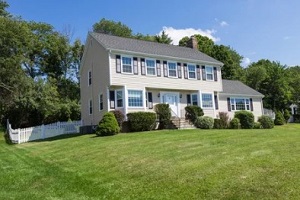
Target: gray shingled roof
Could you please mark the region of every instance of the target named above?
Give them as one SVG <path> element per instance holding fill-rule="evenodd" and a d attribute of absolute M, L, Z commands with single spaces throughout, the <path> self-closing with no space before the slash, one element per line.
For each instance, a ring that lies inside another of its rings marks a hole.
<path fill-rule="evenodd" d="M 101 44 L 107 49 L 114 50 L 119 50 L 132 52 L 148 54 L 150 55 L 165 56 L 184 59 L 191 60 L 197 60 L 210 63 L 217 65 L 224 65 L 221 62 L 199 51 L 190 48 L 164 44 L 159 43 L 140 40 L 136 39 L 126 38 L 115 36 L 100 33 L 90 32 L 89 34 L 97 40 Z"/>
<path fill-rule="evenodd" d="M 264 96 L 264 95 L 260 93 L 246 85 L 239 81 L 233 80 L 222 80 L 223 86 L 223 92 L 220 93 L 223 94 L 221 93 L 226 94 L 241 95 L 258 96 Z"/>

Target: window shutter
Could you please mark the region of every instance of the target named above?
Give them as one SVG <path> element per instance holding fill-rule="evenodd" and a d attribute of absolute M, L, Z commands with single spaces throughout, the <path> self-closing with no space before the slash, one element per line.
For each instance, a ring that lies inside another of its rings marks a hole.
<path fill-rule="evenodd" d="M 189 94 L 187 94 L 187 104 L 188 106 L 191 105 L 191 95 Z"/>
<path fill-rule="evenodd" d="M 182 78 L 181 67 L 181 63 L 177 63 L 178 79 L 179 77 L 181 79 Z"/>
<path fill-rule="evenodd" d="M 218 96 L 216 95 L 214 95 L 215 107 L 216 110 L 218 110 Z"/>
<path fill-rule="evenodd" d="M 253 101 L 251 97 L 250 100 L 250 110 L 253 111 Z"/>
<path fill-rule="evenodd" d="M 163 61 L 163 67 L 164 73 L 164 77 L 168 77 L 167 65 L 167 61 Z"/>
<path fill-rule="evenodd" d="M 148 104 L 149 109 L 153 109 L 153 105 L 152 92 L 148 92 L 148 102 L 149 106 Z"/>
<path fill-rule="evenodd" d="M 202 66 L 202 80 L 206 80 L 206 77 L 205 66 Z"/>
<path fill-rule="evenodd" d="M 227 98 L 228 111 L 231 111 L 230 98 Z"/>
<path fill-rule="evenodd" d="M 188 79 L 187 65 L 186 63 L 182 64 L 184 65 L 184 78 L 187 79 Z"/>
<path fill-rule="evenodd" d="M 138 75 L 138 61 L 137 57 L 133 57 L 133 64 L 134 74 L 137 75 Z"/>
<path fill-rule="evenodd" d="M 116 71 L 117 73 L 121 73 L 121 56 L 120 55 L 116 55 Z"/>
<path fill-rule="evenodd" d="M 198 65 L 196 65 L 197 79 L 200 80 L 201 80 L 200 71 L 200 66 Z"/>
<path fill-rule="evenodd" d="M 160 60 L 156 60 L 157 76 L 160 77 L 161 75 L 161 69 Z"/>
<path fill-rule="evenodd" d="M 115 91 L 113 90 L 111 91 L 109 91 L 110 106 L 111 109 L 114 109 L 115 107 Z"/>
<path fill-rule="evenodd" d="M 215 67 L 213 68 L 214 72 L 214 81 L 218 81 L 217 72 L 217 67 Z"/>
<path fill-rule="evenodd" d="M 143 58 L 141 58 L 141 73 L 142 75 L 146 75 L 145 66 L 145 59 Z"/>

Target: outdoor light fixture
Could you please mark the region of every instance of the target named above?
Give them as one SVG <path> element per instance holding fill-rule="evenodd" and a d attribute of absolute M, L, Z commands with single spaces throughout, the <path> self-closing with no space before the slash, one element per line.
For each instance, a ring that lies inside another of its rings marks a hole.
<path fill-rule="evenodd" d="M 158 93 L 157 97 L 159 98 L 160 97 L 160 93 Z"/>

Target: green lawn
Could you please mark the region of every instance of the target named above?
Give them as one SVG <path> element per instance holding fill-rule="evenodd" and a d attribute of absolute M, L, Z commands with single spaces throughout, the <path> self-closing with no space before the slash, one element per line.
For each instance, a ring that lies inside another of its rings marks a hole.
<path fill-rule="evenodd" d="M 94 137 L 94 135 L 85 135 L 49 141 L 34 142 L 18 145 L 6 145 L 1 132 L 0 147 L 0 199 L 300 199 L 300 124 L 291 124 L 269 130 L 191 130 L 161 131 L 125 134 L 109 137 Z"/>

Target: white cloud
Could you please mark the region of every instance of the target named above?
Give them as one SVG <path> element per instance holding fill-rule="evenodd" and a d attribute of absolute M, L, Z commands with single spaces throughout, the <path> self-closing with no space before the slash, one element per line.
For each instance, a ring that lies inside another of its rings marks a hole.
<path fill-rule="evenodd" d="M 244 57 L 241 64 L 243 66 L 241 67 L 245 67 L 244 68 L 248 66 L 251 62 L 250 58 L 246 57 Z"/>
<path fill-rule="evenodd" d="M 221 28 L 222 27 L 230 25 L 225 21 L 221 21 L 220 24 Z"/>
<path fill-rule="evenodd" d="M 214 35 L 216 32 L 214 29 L 210 30 L 209 29 L 205 30 L 199 29 L 190 28 L 182 29 L 176 29 L 172 27 L 163 27 L 162 31 L 159 32 L 159 34 L 161 34 L 163 30 L 173 41 L 172 43 L 175 45 L 178 45 L 180 40 L 184 37 L 187 36 L 189 37 L 196 34 L 199 34 L 203 36 L 206 36 L 211 39 L 215 42 L 220 41 L 220 38 L 215 37 Z"/>

